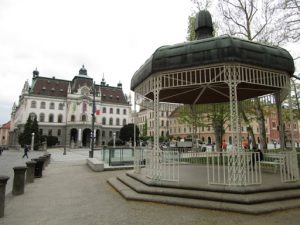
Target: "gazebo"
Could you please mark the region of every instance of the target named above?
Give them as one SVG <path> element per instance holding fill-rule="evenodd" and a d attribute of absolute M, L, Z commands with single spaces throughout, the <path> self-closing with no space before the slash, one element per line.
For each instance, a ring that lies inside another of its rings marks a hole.
<path fill-rule="evenodd" d="M 137 103 L 146 104 L 154 111 L 154 140 L 153 147 L 144 152 L 135 146 L 135 159 L 134 172 L 127 174 L 145 184 L 163 189 L 157 193 L 180 197 L 191 199 L 207 199 L 207 197 L 189 194 L 189 198 L 184 194 L 177 196 L 178 189 L 183 190 L 187 193 L 191 190 L 208 190 L 212 193 L 224 191 L 224 195 L 229 194 L 254 193 L 278 190 L 287 190 L 299 188 L 299 172 L 294 142 L 292 151 L 284 151 L 284 144 L 283 124 L 281 114 L 281 105 L 290 92 L 290 79 L 294 72 L 294 62 L 289 52 L 282 48 L 266 45 L 228 36 L 213 37 L 213 29 L 211 16 L 208 11 L 201 11 L 197 14 L 195 29 L 197 40 L 158 48 L 146 62 L 136 71 L 131 81 L 131 90 L 135 92 L 135 109 Z M 229 152 L 193 153 L 195 157 L 205 158 L 206 165 L 198 168 L 180 163 L 178 151 L 166 151 L 159 148 L 159 122 L 160 110 L 165 107 L 175 107 L 179 104 L 195 105 L 209 103 L 220 103 L 229 101 L 230 109 L 230 122 L 233 149 Z M 270 176 L 266 178 L 267 186 L 262 179 L 259 156 L 255 156 L 256 153 L 243 151 L 240 142 L 240 125 L 238 109 L 238 102 L 255 97 L 274 99 L 277 107 L 280 132 L 281 153 L 276 155 L 273 163 L 279 163 L 281 180 L 276 184 L 268 181 L 274 179 Z M 251 213 L 259 213 L 276 210 L 281 207 L 260 207 L 249 210 L 242 207 L 228 208 L 230 210 Z M 189 179 L 194 179 L 189 171 L 200 169 L 197 173 L 203 175 L 201 179 L 206 184 L 184 183 Z M 283 208 L 300 207 L 300 192 L 292 196 L 299 198 L 296 201 Z M 171 204 L 190 205 L 184 203 L 180 204 L 174 200 Z M 164 190 L 164 188 L 177 188 L 173 193 L 170 189 Z M 248 199 L 248 204 L 253 204 L 257 202 Z M 224 209 L 218 206 L 205 208 Z M 151 201 L 168 202 L 167 200 L 156 200 Z M 232 199 L 223 201 L 232 203 Z M 124 192 L 118 190 L 125 196 Z M 276 201 L 275 196 L 272 201 Z M 206 207 L 199 203 L 201 207 Z"/>

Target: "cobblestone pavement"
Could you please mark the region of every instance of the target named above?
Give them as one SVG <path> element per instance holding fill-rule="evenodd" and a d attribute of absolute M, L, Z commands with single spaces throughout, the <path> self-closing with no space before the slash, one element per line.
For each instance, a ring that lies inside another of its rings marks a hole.
<path fill-rule="evenodd" d="M 147 202 L 129 201 L 126 200 L 110 186 L 106 182 L 108 178 L 124 173 L 126 171 L 109 171 L 97 173 L 90 170 L 85 164 L 85 160 L 87 153 L 83 150 L 73 151 L 67 152 L 67 155 L 63 155 L 61 149 L 48 151 L 54 156 L 52 161 L 43 173 L 43 177 L 39 179 L 35 179 L 34 183 L 26 185 L 24 194 L 19 196 L 13 196 L 9 194 L 6 199 L 5 217 L 0 218 L 0 225 L 108 225 L 166 225 L 170 224 L 175 225 L 183 224 L 188 225 L 194 225 L 198 224 L 209 225 L 256 225 L 260 224 L 267 225 L 300 225 L 300 209 L 285 210 L 285 211 L 256 216 L 229 212 L 181 207 Z"/>
<path fill-rule="evenodd" d="M 24 151 L 22 150 L 13 150 L 9 149 L 11 150 L 4 150 L 2 154 L 1 156 L 0 154 L 0 175 L 5 175 L 10 177 L 7 184 L 6 189 L 6 193 L 8 193 L 12 191 L 13 178 L 14 174 L 13 167 L 20 166 L 26 166 L 26 162 L 31 160 L 32 158 L 36 158 L 44 154 L 44 152 L 42 151 L 29 151 L 28 154 L 29 158 L 22 158 Z"/>

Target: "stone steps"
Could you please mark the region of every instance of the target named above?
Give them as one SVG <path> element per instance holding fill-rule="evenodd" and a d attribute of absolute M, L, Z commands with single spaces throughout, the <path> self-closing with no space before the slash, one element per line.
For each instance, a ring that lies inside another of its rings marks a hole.
<path fill-rule="evenodd" d="M 213 190 L 212 191 L 206 190 L 197 190 L 169 187 L 150 186 L 132 177 L 128 173 L 117 177 L 108 179 L 108 183 L 118 191 L 124 198 L 128 200 L 145 201 L 190 207 L 210 209 L 226 211 L 231 211 L 250 214 L 259 214 L 292 208 L 296 208 L 300 207 L 300 189 L 293 189 L 269 191 L 260 191 L 246 194 L 240 193 L 217 192 Z"/>

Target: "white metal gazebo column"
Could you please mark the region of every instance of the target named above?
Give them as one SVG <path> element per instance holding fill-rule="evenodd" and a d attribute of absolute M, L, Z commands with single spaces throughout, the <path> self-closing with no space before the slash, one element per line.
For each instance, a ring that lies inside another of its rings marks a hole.
<path fill-rule="evenodd" d="M 159 94 L 161 87 L 161 78 L 160 76 L 156 76 L 153 80 L 153 96 L 154 94 L 153 100 L 154 122 L 153 120 L 154 130 L 154 140 L 152 154 L 151 166 L 152 170 L 152 180 L 155 181 L 160 181 L 161 179 L 161 175 L 162 171 L 161 170 L 162 154 L 159 145 Z"/>
<path fill-rule="evenodd" d="M 229 87 L 230 109 L 230 120 L 232 140 L 232 154 L 228 154 L 229 159 L 228 162 L 229 163 L 228 168 L 228 185 L 241 185 L 245 184 L 246 180 L 246 169 L 245 164 L 244 155 L 241 151 L 240 144 L 240 128 L 238 108 L 237 88 L 240 78 L 239 69 L 234 66 L 225 66 L 225 76 Z"/>

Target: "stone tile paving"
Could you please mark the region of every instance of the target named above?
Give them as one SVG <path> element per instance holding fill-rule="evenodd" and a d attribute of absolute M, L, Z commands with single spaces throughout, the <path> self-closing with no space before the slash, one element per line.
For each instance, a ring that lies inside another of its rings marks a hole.
<path fill-rule="evenodd" d="M 36 158 L 44 154 L 44 152 L 42 151 L 29 151 L 28 154 L 29 158 L 22 158 L 23 154 L 24 154 L 23 150 L 15 150 L 9 149 L 11 150 L 4 150 L 2 154 L 1 156 L 0 154 L 0 175 L 5 175 L 10 177 L 7 184 L 6 189 L 6 193 L 8 193 L 12 191 L 13 178 L 14 174 L 13 167 L 18 166 L 26 166 L 26 162 L 31 160 L 32 158 Z"/>
<path fill-rule="evenodd" d="M 255 225 L 259 224 L 268 225 L 299 225 L 300 217 L 300 209 L 296 209 L 256 216 L 220 211 L 199 209 L 144 202 L 128 201 L 123 198 L 110 186 L 106 182 L 107 179 L 125 173 L 125 171 L 110 171 L 98 173 L 93 172 L 82 162 L 68 160 L 65 164 L 62 161 L 50 164 L 44 172 L 44 176 L 33 183 L 26 186 L 25 194 L 20 196 L 9 196 L 7 199 L 4 219 L 0 219 L 0 225 L 99 225 L 149 225 L 153 224 L 158 225 L 177 225 L 181 224 L 192 225 L 199 224 L 210 225 Z"/>

